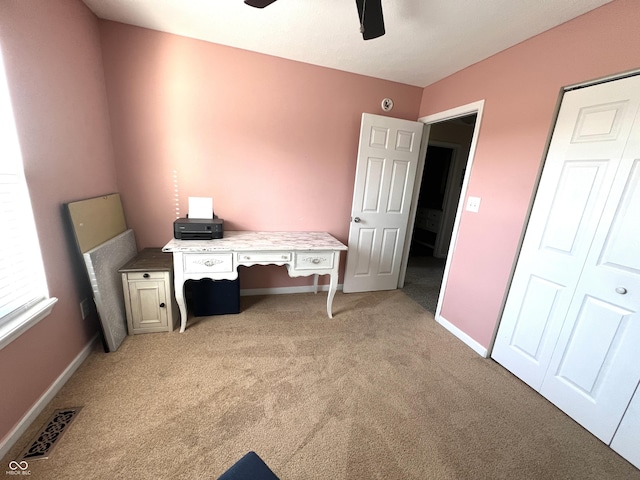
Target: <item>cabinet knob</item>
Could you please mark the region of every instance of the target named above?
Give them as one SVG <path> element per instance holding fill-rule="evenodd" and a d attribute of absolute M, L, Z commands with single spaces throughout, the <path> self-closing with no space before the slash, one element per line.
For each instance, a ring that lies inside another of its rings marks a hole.
<path fill-rule="evenodd" d="M 150 276 L 148 273 L 144 273 L 143 276 L 143 278 L 149 278 Z"/>
<path fill-rule="evenodd" d="M 314 258 L 312 261 L 313 264 L 319 264 L 321 260 L 319 259 L 321 258 Z"/>
<path fill-rule="evenodd" d="M 166 304 L 164 302 L 159 304 L 160 308 L 165 308 Z"/>
<path fill-rule="evenodd" d="M 627 293 L 627 289 L 623 287 L 618 287 L 615 289 L 616 293 L 623 295 Z"/>

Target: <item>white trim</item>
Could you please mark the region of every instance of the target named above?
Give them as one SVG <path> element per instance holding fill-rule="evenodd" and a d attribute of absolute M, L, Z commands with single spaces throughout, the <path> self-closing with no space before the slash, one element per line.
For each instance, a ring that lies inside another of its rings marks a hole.
<path fill-rule="evenodd" d="M 622 79 L 638 75 L 640 75 L 640 69 L 634 69 L 632 70 L 618 73 L 595 79 L 593 79 L 575 84 L 570 85 L 563 87 L 562 91 L 566 92 L 577 89 L 584 88 L 608 82 Z M 556 119 L 557 117 L 557 111 L 556 113 Z"/>
<path fill-rule="evenodd" d="M 24 312 L 5 322 L 0 327 L 0 350 L 4 348 L 19 336 L 35 325 L 51 313 L 54 305 L 58 299 L 55 297 L 50 297 L 42 300 L 35 305 L 29 308 Z"/>
<path fill-rule="evenodd" d="M 243 296 L 268 295 L 287 294 L 308 293 L 316 292 L 312 284 L 307 286 L 280 287 L 268 288 L 246 289 L 240 289 L 240 295 Z M 329 291 L 329 284 L 324 285 L 318 285 L 318 291 Z M 337 290 L 342 290 L 343 285 L 339 283 Z"/>
<path fill-rule="evenodd" d="M 442 122 L 463 116 L 476 114 L 476 121 L 467 159 L 465 173 L 459 199 L 450 243 L 447 256 L 440 292 L 434 317 L 436 321 L 480 355 L 488 358 L 488 349 L 482 346 L 468 335 L 441 316 L 441 311 L 449 273 L 457 239 L 463 209 L 467 193 L 469 181 L 471 174 L 484 106 L 484 99 L 434 114 L 419 118 L 418 121 L 425 123 L 426 131 L 423 137 L 421 160 L 422 164 L 418 165 L 417 179 L 414 189 L 414 196 L 411 207 L 413 211 L 410 216 L 410 222 L 415 222 L 415 210 L 417 206 L 417 192 L 420 186 L 422 172 L 424 168 L 424 158 L 428 144 L 429 130 L 431 124 Z M 399 289 L 404 283 L 404 277 L 408 260 L 409 249 L 406 244 L 403 256 L 403 264 L 399 281 Z M 408 224 L 413 228 L 413 223 Z"/>
<path fill-rule="evenodd" d="M 10 433 L 4 438 L 0 444 L 0 458 L 3 458 L 37 417 L 45 408 L 90 354 L 94 344 L 98 337 L 97 333 L 60 375 L 22 418 Z"/>
<path fill-rule="evenodd" d="M 480 100 L 469 104 L 420 118 L 419 121 L 425 122 L 428 125 L 475 113 L 477 115 L 464 177 L 459 200 L 446 262 L 435 314 L 436 319 L 441 318 L 441 313 L 442 305 L 446 290 L 451 263 L 453 258 L 463 209 L 467 193 L 469 181 L 471 174 L 480 127 L 484 104 L 484 100 Z"/>
<path fill-rule="evenodd" d="M 488 359 L 488 349 L 483 346 L 461 330 L 455 326 L 443 317 L 441 315 L 437 315 L 435 318 L 437 322 L 464 343 L 477 353 L 483 357 Z"/>
<path fill-rule="evenodd" d="M 417 120 L 430 125 L 430 124 L 437 123 L 476 113 L 481 114 L 484 106 L 484 99 L 471 103 L 440 112 L 422 117 Z M 477 119 L 476 124 L 477 126 Z"/>

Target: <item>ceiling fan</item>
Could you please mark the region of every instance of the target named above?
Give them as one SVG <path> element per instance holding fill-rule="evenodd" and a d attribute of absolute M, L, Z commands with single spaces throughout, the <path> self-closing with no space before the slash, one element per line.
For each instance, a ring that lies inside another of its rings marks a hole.
<path fill-rule="evenodd" d="M 360 22 L 360 29 L 364 40 L 376 38 L 385 34 L 385 31 L 381 0 L 356 0 L 357 9 Z M 265 8 L 277 0 L 244 0 L 244 3 L 256 8 Z"/>

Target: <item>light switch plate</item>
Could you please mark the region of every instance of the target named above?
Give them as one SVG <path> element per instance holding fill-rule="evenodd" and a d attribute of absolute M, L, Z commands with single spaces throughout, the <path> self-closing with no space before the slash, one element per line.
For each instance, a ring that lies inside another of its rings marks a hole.
<path fill-rule="evenodd" d="M 466 210 L 468 211 L 478 213 L 481 200 L 481 198 L 479 197 L 473 197 L 469 196 L 467 200 Z"/>

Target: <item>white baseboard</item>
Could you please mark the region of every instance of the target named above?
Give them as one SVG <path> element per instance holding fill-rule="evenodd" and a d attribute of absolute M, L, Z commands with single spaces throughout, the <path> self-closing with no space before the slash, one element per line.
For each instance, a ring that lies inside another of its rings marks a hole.
<path fill-rule="evenodd" d="M 488 356 L 488 349 L 483 346 L 476 341 L 468 335 L 440 315 L 436 316 L 436 321 L 464 343 L 477 353 L 486 359 Z"/>
<path fill-rule="evenodd" d="M 250 289 L 240 289 L 240 295 L 243 296 L 265 295 L 284 294 L 307 293 L 313 293 L 314 289 L 313 285 L 309 285 L 305 286 L 283 287 Z M 329 284 L 322 284 L 318 286 L 318 291 L 329 291 Z M 338 284 L 337 290 L 342 290 L 342 284 Z"/>
<path fill-rule="evenodd" d="M 98 336 L 97 333 L 91 340 L 52 384 L 49 388 L 23 417 L 13 430 L 4 438 L 0 444 L 0 458 L 3 458 L 37 417 L 54 397 L 89 355 Z"/>

